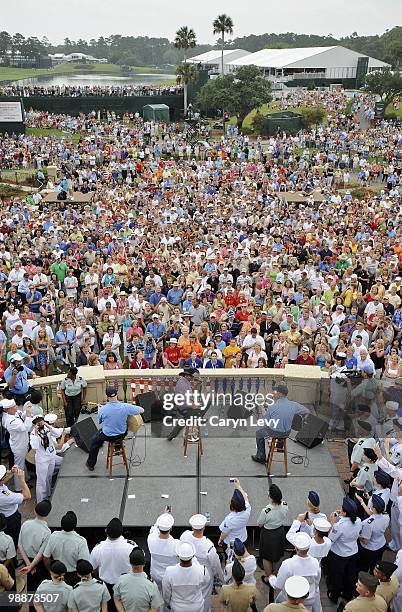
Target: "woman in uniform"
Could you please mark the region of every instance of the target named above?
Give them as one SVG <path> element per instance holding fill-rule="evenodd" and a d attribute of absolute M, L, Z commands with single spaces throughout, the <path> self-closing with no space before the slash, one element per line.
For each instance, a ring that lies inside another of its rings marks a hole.
<path fill-rule="evenodd" d="M 218 545 L 222 545 L 225 544 L 226 549 L 237 537 L 245 544 L 247 540 L 247 529 L 246 527 L 251 514 L 251 506 L 249 502 L 247 493 L 242 488 L 237 477 L 234 481 L 235 489 L 230 504 L 230 512 L 225 518 L 220 525 L 219 528 L 221 532 L 219 539 Z"/>
<path fill-rule="evenodd" d="M 257 520 L 257 524 L 261 527 L 259 550 L 265 573 L 261 578 L 264 583 L 269 587 L 268 578 L 275 570 L 275 566 L 284 555 L 285 537 L 284 526 L 288 511 L 288 507 L 286 502 L 282 500 L 282 492 L 276 484 L 271 484 L 269 491 L 269 503 L 261 512 Z"/>
<path fill-rule="evenodd" d="M 390 519 L 387 513 L 385 515 L 385 501 L 379 496 L 374 494 L 371 498 L 372 514 L 362 522 L 362 526 L 361 533 L 359 537 L 359 546 L 358 571 L 371 572 L 377 563 L 381 558 L 386 544 L 386 540 L 384 534 L 389 525 Z"/>
<path fill-rule="evenodd" d="M 331 549 L 327 557 L 328 563 L 327 585 L 328 591 L 328 598 L 336 604 L 341 594 L 347 599 L 351 599 L 355 589 L 357 571 L 356 566 L 358 550 L 358 540 L 361 528 L 361 519 L 357 517 L 358 511 L 356 503 L 348 497 L 344 497 L 342 507 L 340 511 L 330 513 L 330 520 L 332 527 L 329 537 L 332 542 Z"/>

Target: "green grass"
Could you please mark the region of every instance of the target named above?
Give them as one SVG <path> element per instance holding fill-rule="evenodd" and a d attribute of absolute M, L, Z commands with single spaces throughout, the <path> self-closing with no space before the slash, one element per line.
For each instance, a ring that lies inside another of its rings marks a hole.
<path fill-rule="evenodd" d="M 63 138 L 71 140 L 74 144 L 78 143 L 80 138 L 80 134 L 72 133 L 65 131 L 55 129 L 41 128 L 27 128 L 26 133 L 33 136 L 42 137 L 48 136 L 49 137 L 53 136 L 59 139 Z"/>
<path fill-rule="evenodd" d="M 0 82 L 5 81 L 13 81 L 22 79 L 33 78 L 40 76 L 51 76 L 75 74 L 83 73 L 98 74 L 123 75 L 128 73 L 122 72 L 121 67 L 115 64 L 64 64 L 48 69 L 23 68 L 5 67 L 0 67 Z M 143 66 L 132 67 L 131 72 L 135 74 L 143 73 L 154 74 L 158 74 L 164 72 L 160 69 Z"/>
<path fill-rule="evenodd" d="M 0 184 L 0 197 L 6 197 L 19 196 L 24 193 L 24 192 L 19 189 L 18 187 L 10 185 L 6 185 Z"/>
<path fill-rule="evenodd" d="M 395 112 L 397 116 L 402 119 L 402 101 L 400 101 L 399 106 L 395 109 L 392 104 L 390 104 L 387 106 L 385 114 L 387 115 L 389 113 L 394 114 Z"/>

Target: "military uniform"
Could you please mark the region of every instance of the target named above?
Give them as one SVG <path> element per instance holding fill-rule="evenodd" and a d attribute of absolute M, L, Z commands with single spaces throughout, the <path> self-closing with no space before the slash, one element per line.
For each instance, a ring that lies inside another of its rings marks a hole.
<path fill-rule="evenodd" d="M 91 580 L 82 580 L 75 585 L 69 594 L 68 603 L 68 608 L 75 608 L 80 612 L 99 612 L 100 609 L 103 602 L 108 602 L 111 598 L 108 590 L 105 584 L 101 581 L 94 578 L 89 579 Z"/>
<path fill-rule="evenodd" d="M 373 438 L 359 438 L 354 446 L 352 451 L 350 460 L 351 464 L 356 464 L 360 466 L 363 462 L 364 449 L 369 448 L 374 449 L 376 445 L 376 440 Z"/>
<path fill-rule="evenodd" d="M 1 531 L 0 532 L 0 562 L 4 563 L 6 561 L 12 559 L 16 556 L 16 551 L 14 543 L 12 537 Z"/>
<path fill-rule="evenodd" d="M 17 547 L 19 534 L 21 527 L 21 515 L 17 507 L 22 503 L 24 498 L 22 493 L 10 491 L 7 486 L 3 484 L 4 485 L 0 485 L 0 510 L 5 516 L 7 520 L 7 526 L 5 530 L 5 533 L 11 536 L 14 542 Z"/>
<path fill-rule="evenodd" d="M 386 544 L 386 540 L 384 534 L 389 525 L 390 520 L 388 514 L 374 514 L 362 522 L 361 536 L 369 541 L 366 545 L 359 541 L 359 556 L 358 563 L 359 569 L 367 572 L 372 570 L 375 565 L 381 558 Z"/>
<path fill-rule="evenodd" d="M 402 548 L 402 498 L 398 496 L 398 479 L 402 477 L 402 469 L 390 463 L 384 458 L 384 457 L 377 461 L 377 466 L 392 477 L 394 480 L 391 489 L 390 498 L 392 503 L 391 514 L 391 531 L 392 539 L 388 546 L 394 551 L 397 551 Z"/>
<path fill-rule="evenodd" d="M 376 590 L 376 595 L 381 596 L 385 600 L 388 606 L 392 602 L 399 589 L 399 582 L 397 576 L 394 574 L 388 582 L 383 582 L 381 581 Z"/>
<path fill-rule="evenodd" d="M 209 577 L 204 567 L 200 565 L 193 559 L 192 565 L 188 567 L 184 567 L 179 564 L 167 568 L 162 582 L 163 592 L 163 598 L 167 607 L 170 607 L 171 612 L 204 612 L 204 601 L 203 592 L 204 586 L 209 582 Z"/>
<path fill-rule="evenodd" d="M 136 612 L 147 612 L 151 608 L 157 609 L 163 605 L 163 600 L 156 584 L 148 578 L 144 572 L 140 573 L 135 573 L 131 572 L 120 577 L 114 587 L 114 597 L 120 600 L 127 611 L 132 610 Z"/>
<path fill-rule="evenodd" d="M 376 463 L 363 463 L 360 468 L 356 477 L 355 481 L 356 489 L 369 493 L 373 490 L 374 473 L 377 469 Z"/>
<path fill-rule="evenodd" d="M 66 531 L 62 530 L 53 532 L 50 536 L 48 540 L 43 553 L 44 557 L 61 561 L 66 565 L 67 571 L 65 578 L 66 584 L 75 585 L 78 579 L 76 572 L 77 561 L 82 559 L 89 561 L 90 557 L 87 543 L 84 537 L 73 531 Z"/>
<path fill-rule="evenodd" d="M 114 585 L 122 574 L 131 572 L 131 565 L 129 561 L 129 557 L 132 550 L 137 546 L 135 542 L 125 539 L 122 535 L 116 539 L 108 538 L 95 546 L 91 552 L 90 559 L 94 569 L 98 569 L 99 578 L 106 583 Z"/>
<path fill-rule="evenodd" d="M 180 536 L 180 541 L 183 542 L 191 543 L 195 550 L 195 556 L 200 565 L 205 566 L 209 575 L 209 582 L 205 585 L 203 593 L 204 597 L 204 612 L 208 612 L 211 608 L 212 592 L 215 578 L 220 583 L 222 583 L 223 575 L 219 557 L 215 547 L 210 539 L 204 536 L 201 538 L 195 538 L 191 530 L 187 530 Z"/>
<path fill-rule="evenodd" d="M 373 597 L 362 597 L 360 596 L 353 600 L 347 603 L 344 609 L 344 612 L 387 612 L 387 605 L 383 598 L 378 595 L 374 595 Z"/>
<path fill-rule="evenodd" d="M 36 590 L 37 594 L 44 593 L 54 594 L 58 595 L 57 601 L 50 603 L 43 602 L 42 605 L 46 612 L 68 612 L 68 602 L 69 596 L 72 590 L 72 586 L 68 585 L 63 581 L 59 582 L 53 582 L 53 580 L 44 579 Z"/>
<path fill-rule="evenodd" d="M 147 541 L 148 548 L 151 556 L 151 566 L 150 573 L 152 578 L 157 585 L 160 591 L 162 591 L 162 580 L 167 567 L 172 566 L 177 564 L 178 558 L 176 549 L 178 541 L 170 535 L 168 539 L 163 539 L 159 537 L 159 529 L 155 524 L 150 530 Z"/>
<path fill-rule="evenodd" d="M 308 554 L 305 558 L 297 555 L 285 560 L 280 567 L 277 576 L 271 576 L 269 580 L 270 584 L 273 588 L 281 591 L 277 597 L 277 602 L 280 603 L 287 600 L 287 596 L 284 589 L 286 580 L 292 576 L 302 576 L 309 582 L 309 592 L 308 596 L 305 600 L 305 605 L 309 610 L 314 606 L 319 605 L 320 599 L 319 586 L 321 575 L 321 571 L 320 566 L 317 560 Z"/>
<path fill-rule="evenodd" d="M 22 547 L 31 562 L 39 552 L 43 553 L 51 533 L 46 521 L 38 519 L 34 519 L 25 521 L 21 528 L 18 544 Z M 48 577 L 48 573 L 42 561 L 37 564 L 35 574 L 29 573 L 27 576 L 27 591 L 34 591 L 43 579 Z"/>
<path fill-rule="evenodd" d="M 358 517 L 354 523 L 347 517 L 342 517 L 334 524 L 333 528 L 329 534 L 329 538 L 332 542 L 331 549 L 328 555 L 328 564 L 327 585 L 332 597 L 337 598 L 342 592 L 349 596 L 354 592 L 356 579 L 356 562 L 358 550 L 358 545 L 357 543 L 361 528 L 361 521 Z"/>

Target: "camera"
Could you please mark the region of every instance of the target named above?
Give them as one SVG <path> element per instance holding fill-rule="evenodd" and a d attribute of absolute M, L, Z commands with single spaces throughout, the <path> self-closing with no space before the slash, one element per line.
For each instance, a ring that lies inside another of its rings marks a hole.
<path fill-rule="evenodd" d="M 12 365 L 13 365 L 13 369 L 17 371 L 17 372 L 21 372 L 24 371 L 24 367 L 22 365 L 18 365 L 18 362 L 13 362 Z"/>

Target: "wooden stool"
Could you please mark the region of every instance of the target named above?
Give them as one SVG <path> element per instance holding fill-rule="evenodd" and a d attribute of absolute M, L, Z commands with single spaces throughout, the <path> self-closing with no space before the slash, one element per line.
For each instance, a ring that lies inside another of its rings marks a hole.
<path fill-rule="evenodd" d="M 198 425 L 194 427 L 186 426 L 184 432 L 183 449 L 183 453 L 184 457 L 187 457 L 187 450 L 188 444 L 197 443 L 199 455 L 203 455 L 203 450 L 201 430 L 201 426 Z M 197 431 L 197 439 L 193 439 L 193 433 L 190 434 L 190 429 L 193 431 Z"/>
<path fill-rule="evenodd" d="M 112 478 L 112 474 L 113 466 L 124 465 L 126 469 L 127 475 L 129 471 L 127 458 L 126 456 L 124 440 L 123 439 L 116 441 L 108 441 L 107 463 L 107 467 L 109 471 L 109 478 Z M 122 461 L 116 463 L 112 462 L 114 457 L 121 457 Z"/>
<path fill-rule="evenodd" d="M 268 454 L 266 467 L 267 471 L 267 475 L 271 475 L 271 468 L 273 462 L 281 462 L 283 461 L 285 469 L 285 477 L 289 476 L 288 469 L 287 438 L 277 438 L 273 437 L 271 440 Z M 282 459 L 274 459 L 274 453 L 279 453 L 283 455 Z"/>

